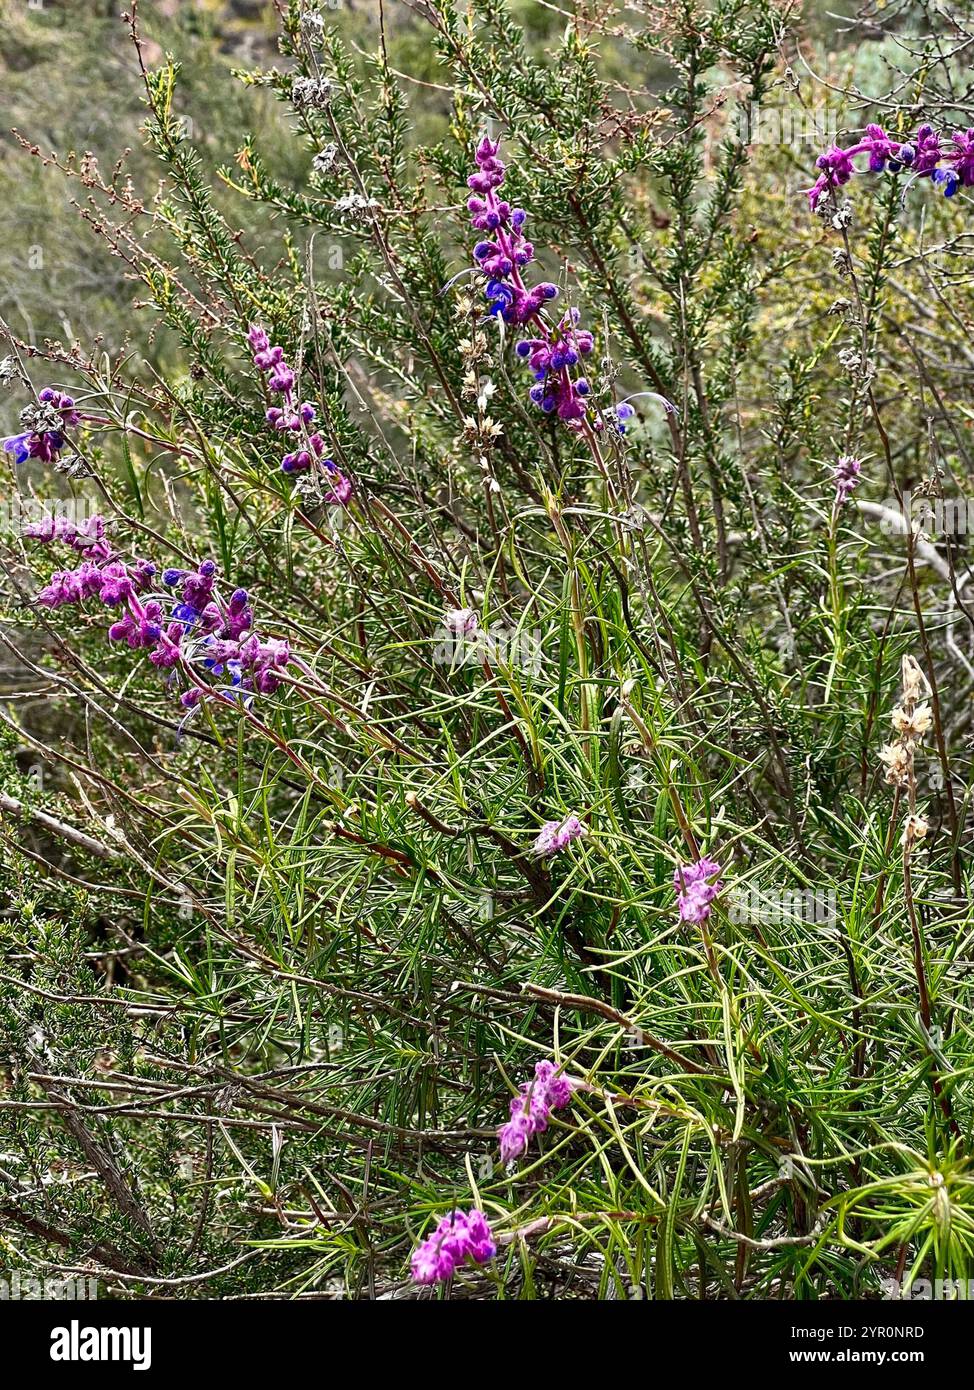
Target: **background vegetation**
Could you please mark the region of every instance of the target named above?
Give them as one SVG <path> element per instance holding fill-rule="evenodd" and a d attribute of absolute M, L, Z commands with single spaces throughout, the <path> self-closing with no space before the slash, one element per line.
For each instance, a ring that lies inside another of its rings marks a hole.
<path fill-rule="evenodd" d="M 3 81 L 13 115 L 1 162 L 9 432 L 34 385 L 70 390 L 88 417 L 71 436 L 76 476 L 6 454 L 0 738 L 3 972 L 0 976 L 0 1264 L 95 1275 L 114 1296 L 410 1298 L 409 1250 L 444 1210 L 480 1206 L 499 1237 L 498 1260 L 458 1275 L 443 1296 L 491 1298 L 875 1298 L 906 1280 L 971 1276 L 971 956 L 969 782 L 974 645 L 966 535 L 897 530 L 903 495 L 965 497 L 971 486 L 971 198 L 884 173 L 857 176 L 823 218 L 807 210 L 817 153 L 876 119 L 892 132 L 973 125 L 966 17 L 915 3 L 865 7 L 847 22 L 766 0 L 613 5 L 429 0 L 343 8 L 159 5 L 143 21 L 67 4 L 33 10 L 6 0 Z M 104 512 L 119 549 L 174 566 L 211 558 L 306 664 L 250 708 L 207 703 L 188 721 L 165 678 L 138 653 L 108 642 L 100 607 L 44 611 L 35 594 L 64 560 L 21 535 L 23 509 L 61 500 Z M 631 395 L 639 417 L 600 451 L 526 405 L 527 375 L 471 278 L 465 180 L 484 129 L 502 138 L 511 200 L 528 210 L 540 267 L 597 334 L 592 396 L 601 410 Z M 244 335 L 257 321 L 284 347 L 355 495 L 344 509 L 279 470 L 282 445 Z M 512 1094 L 544 1056 L 585 1084 L 509 1171 L 495 1143 Z M 451 667 L 438 658 L 444 612 L 463 607 L 541 655 Z M 883 776 L 907 657 L 917 663 L 933 719 L 899 792 Z M 678 919 L 673 869 L 703 852 L 721 863 L 725 889 L 702 928 Z M 575 813 L 588 833 L 548 862 L 531 852 L 541 824 Z M 863 461 L 853 499 L 835 506 L 833 468 L 841 454 Z M 330 80 L 329 104 L 294 103 L 294 77 Z M 790 904 L 796 892 L 835 904 L 834 917 L 810 922 Z"/>

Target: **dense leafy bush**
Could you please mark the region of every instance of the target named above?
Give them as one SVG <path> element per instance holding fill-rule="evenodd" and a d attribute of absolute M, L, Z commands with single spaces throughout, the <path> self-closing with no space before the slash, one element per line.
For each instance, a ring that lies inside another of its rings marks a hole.
<path fill-rule="evenodd" d="M 724 0 L 560 13 L 495 0 L 419 0 L 380 18 L 372 47 L 343 39 L 342 16 L 291 3 L 278 67 L 243 74 L 285 119 L 245 139 L 218 187 L 181 118 L 179 68 L 148 52 L 131 15 L 161 193 L 61 157 L 96 231 L 139 285 L 136 323 L 166 332 L 168 357 L 10 335 L 3 375 L 23 422 L 4 453 L 10 498 L 4 562 L 4 821 L 2 1209 L 8 1251 L 97 1276 L 115 1293 L 404 1296 L 453 1270 L 451 1297 L 874 1298 L 900 1280 L 970 1275 L 971 1010 L 968 775 L 974 628 L 964 530 L 919 524 L 920 506 L 961 499 L 970 473 L 969 193 L 960 29 L 915 2 L 867 15 L 870 44 L 829 59 L 786 2 Z"/>

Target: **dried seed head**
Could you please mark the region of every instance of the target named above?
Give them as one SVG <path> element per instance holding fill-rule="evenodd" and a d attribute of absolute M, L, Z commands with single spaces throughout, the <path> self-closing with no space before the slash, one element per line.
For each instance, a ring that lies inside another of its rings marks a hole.
<path fill-rule="evenodd" d="M 338 199 L 334 206 L 336 214 L 349 216 L 356 220 L 365 220 L 381 206 L 376 199 L 354 192 L 350 192 Z"/>
<path fill-rule="evenodd" d="M 908 786 L 912 775 L 912 753 L 900 744 L 884 745 L 879 754 L 880 760 L 886 767 L 885 781 L 890 785 L 903 788 Z"/>
<path fill-rule="evenodd" d="M 79 455 L 75 454 L 63 454 L 55 461 L 54 466 L 56 471 L 73 478 L 82 478 L 94 476 L 94 470 L 88 462 Z"/>
<path fill-rule="evenodd" d="M 903 697 L 904 703 L 915 702 L 923 695 L 929 696 L 931 692 L 929 683 L 921 668 L 912 656 L 907 654 L 902 657 L 902 671 Z"/>
<path fill-rule="evenodd" d="M 64 421 L 60 411 L 49 403 L 28 404 L 20 412 L 20 421 L 23 426 L 38 434 L 49 432 L 60 433 L 64 427 Z"/>
<path fill-rule="evenodd" d="M 332 94 L 332 83 L 325 77 L 301 77 L 294 80 L 291 90 L 291 99 L 295 107 L 301 109 L 325 109 L 330 105 Z"/>
<path fill-rule="evenodd" d="M 323 17 L 318 11 L 308 10 L 301 16 L 300 25 L 302 34 L 312 47 L 320 47 L 323 41 L 325 29 L 325 22 Z"/>
<path fill-rule="evenodd" d="M 923 839 L 927 836 L 929 828 L 926 818 L 919 814 L 911 814 L 905 820 L 901 843 L 905 849 L 909 849 L 918 841 Z"/>
<path fill-rule="evenodd" d="M 896 706 L 891 715 L 891 721 L 894 729 L 902 739 L 915 743 L 922 739 L 932 726 L 932 714 L 930 705 L 925 703 L 916 706 L 911 712 L 902 706 Z"/>
<path fill-rule="evenodd" d="M 330 172 L 334 167 L 338 152 L 337 144 L 331 143 L 324 147 L 315 154 L 312 163 L 313 171 L 321 176 Z"/>

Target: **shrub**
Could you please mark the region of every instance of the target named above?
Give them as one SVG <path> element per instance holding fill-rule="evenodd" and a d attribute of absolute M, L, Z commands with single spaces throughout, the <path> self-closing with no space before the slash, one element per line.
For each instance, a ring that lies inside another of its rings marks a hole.
<path fill-rule="evenodd" d="M 3 975 L 5 1226 L 14 1247 L 129 1293 L 407 1295 L 430 1283 L 462 1297 L 878 1297 L 891 1281 L 969 1275 L 970 935 L 966 765 L 972 661 L 965 537 L 917 527 L 917 502 L 948 499 L 968 471 L 966 169 L 948 51 L 917 39 L 921 137 L 885 97 L 878 136 L 834 96 L 848 138 L 814 147 L 756 138 L 756 119 L 798 120 L 815 88 L 788 66 L 792 6 L 742 0 L 603 14 L 561 27 L 504 0 L 477 0 L 467 17 L 442 0 L 423 0 L 381 25 L 374 53 L 345 42 L 327 14 L 293 3 L 283 24 L 283 67 L 243 75 L 279 99 L 305 156 L 301 171 L 247 135 L 215 200 L 206 165 L 176 114 L 177 66 L 148 60 L 134 9 L 129 21 L 144 77 L 148 141 L 165 173 L 163 193 L 150 199 L 86 162 L 59 161 L 100 210 L 88 218 L 139 284 L 143 313 L 179 343 L 177 368 L 11 335 L 4 375 L 27 412 L 5 455 L 15 513 L 5 560 L 7 965 Z M 398 55 L 437 55 L 415 84 Z M 902 41 L 912 19 L 895 5 L 884 22 Z M 226 186 L 258 207 L 234 214 Z"/>

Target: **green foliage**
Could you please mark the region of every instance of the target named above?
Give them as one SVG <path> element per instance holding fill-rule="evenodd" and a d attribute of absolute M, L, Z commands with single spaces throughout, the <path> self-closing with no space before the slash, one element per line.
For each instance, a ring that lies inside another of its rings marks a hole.
<path fill-rule="evenodd" d="M 165 566 L 210 556 L 300 657 L 280 692 L 246 705 L 208 702 L 187 722 L 162 673 L 106 635 L 103 614 L 40 610 L 29 598 L 60 560 L 7 535 L 3 592 L 4 946 L 0 1025 L 9 1066 L 0 1105 L 5 1256 L 91 1271 L 118 1293 L 374 1296 L 408 1289 L 407 1254 L 434 1214 L 479 1204 L 501 1240 L 497 1264 L 453 1285 L 484 1298 L 877 1298 L 890 1278 L 970 1278 L 971 978 L 966 767 L 972 666 L 964 555 L 882 531 L 874 508 L 968 479 L 966 208 L 877 175 L 852 186 L 853 221 L 812 219 L 795 191 L 812 181 L 813 150 L 746 140 L 740 107 L 800 115 L 807 95 L 785 64 L 791 8 L 750 0 L 558 19 L 530 4 L 429 2 L 363 32 L 291 4 L 278 66 L 245 74 L 246 97 L 279 117 L 237 125 L 239 149 L 199 147 L 175 118 L 198 71 L 145 49 L 146 141 L 166 184 L 152 202 L 110 180 L 88 180 L 101 234 L 140 282 L 140 323 L 165 332 L 168 357 L 47 348 L 45 370 L 84 404 L 76 446 L 94 476 L 57 481 L 73 498 L 97 498 L 120 544 Z M 644 410 L 628 435 L 573 433 L 526 406 L 527 375 L 470 279 L 465 182 L 483 128 L 502 136 L 511 203 L 527 208 L 540 266 L 597 333 L 591 396 L 600 410 L 631 394 Z M 355 498 L 344 510 L 278 469 L 283 447 L 244 338 L 257 322 L 283 347 Z M 495 1131 L 541 1055 L 583 1083 L 512 1172 L 499 1165 Z M 936 709 L 908 788 L 888 786 L 878 759 L 911 657 L 921 664 Z M 704 853 L 720 861 L 725 889 L 702 925 L 677 919 L 673 869 Z M 443 660 L 443 611 L 471 607 L 496 639 L 473 663 Z M 541 824 L 576 813 L 588 833 L 549 861 L 532 852 Z M 835 506 L 831 468 L 841 453 L 865 460 L 855 499 Z M 52 470 L 8 463 L 12 488 L 53 500 Z M 329 80 L 330 101 L 309 105 L 296 81 Z M 903 847 L 912 814 L 924 813 L 930 832 Z"/>

